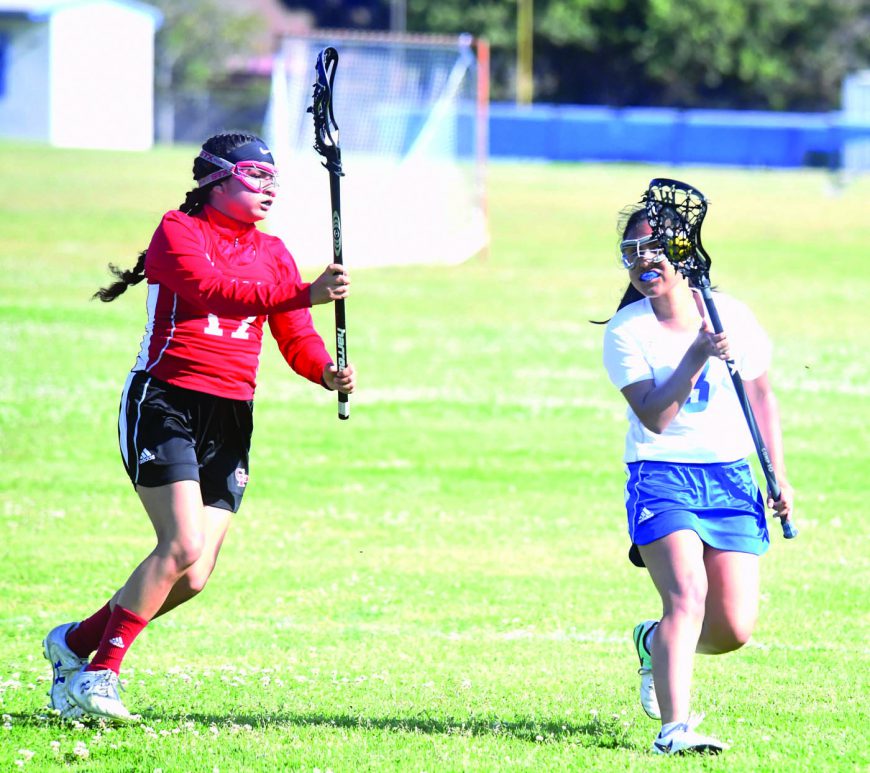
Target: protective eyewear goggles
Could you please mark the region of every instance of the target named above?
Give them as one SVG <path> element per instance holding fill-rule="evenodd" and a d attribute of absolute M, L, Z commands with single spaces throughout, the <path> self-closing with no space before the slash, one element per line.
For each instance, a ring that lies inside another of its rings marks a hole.
<path fill-rule="evenodd" d="M 627 239 L 620 242 L 620 262 L 624 268 L 630 270 L 636 267 L 641 260 L 651 263 L 659 263 L 666 259 L 665 251 L 655 236 L 651 234 L 637 239 Z"/>
<path fill-rule="evenodd" d="M 202 187 L 218 180 L 232 176 L 253 192 L 261 192 L 276 191 L 279 186 L 277 168 L 271 164 L 255 161 L 241 161 L 234 164 L 224 159 L 202 150 L 198 156 L 221 168 L 220 169 L 198 180 L 198 186 Z"/>

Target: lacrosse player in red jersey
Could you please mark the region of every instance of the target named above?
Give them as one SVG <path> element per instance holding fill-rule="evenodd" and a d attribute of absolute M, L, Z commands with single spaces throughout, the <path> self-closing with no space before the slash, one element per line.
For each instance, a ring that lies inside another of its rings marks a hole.
<path fill-rule="evenodd" d="M 782 493 L 779 501 L 767 503 L 781 519 L 790 518 L 794 494 L 786 479 L 778 406 L 767 376 L 771 344 L 750 310 L 736 299 L 716 293 L 726 333 L 714 333 L 700 294 L 677 272 L 654 237 L 643 206 L 624 212 L 620 246 L 622 266 L 629 271 L 630 284 L 614 317 L 608 322 L 604 338 L 604 363 L 613 384 L 626 397 L 629 426 L 624 455 L 628 476 L 625 492 L 632 562 L 646 567 L 662 600 L 663 617 L 636 625 L 634 642 L 640 662 L 640 701 L 647 714 L 663 723 L 651 749 L 654 753 L 719 752 L 727 745 L 694 730 L 701 718 L 689 715 L 689 697 L 694 653 L 720 654 L 738 649 L 749 639 L 757 618 L 759 598 L 759 558 L 769 546 L 764 504 L 747 459 L 755 449 L 725 361 L 734 359 L 770 455 Z"/>
<path fill-rule="evenodd" d="M 326 389 L 353 393 L 356 378 L 352 364 L 338 372 L 312 322 L 309 307 L 347 297 L 350 283 L 345 267 L 332 263 L 312 284 L 304 283 L 291 255 L 280 239 L 260 232 L 254 224 L 266 217 L 279 188 L 272 153 L 259 137 L 243 132 L 227 132 L 208 138 L 193 165 L 194 188 L 179 209 L 165 214 L 150 243 L 131 271 L 110 267 L 118 280 L 94 295 L 108 302 L 145 278 L 147 282 L 147 321 L 139 355 L 123 389 L 119 418 L 119 443 L 124 465 L 157 535 L 157 544 L 111 599 L 88 619 L 55 627 L 43 641 L 44 653 L 53 666 L 51 704 L 65 719 L 88 715 L 124 722 L 134 719 L 118 696 L 118 679 L 122 661 L 137 635 L 152 620 L 192 598 L 203 589 L 214 567 L 232 516 L 239 508 L 247 483 L 255 380 L 266 321 L 285 360 L 295 372 Z"/>

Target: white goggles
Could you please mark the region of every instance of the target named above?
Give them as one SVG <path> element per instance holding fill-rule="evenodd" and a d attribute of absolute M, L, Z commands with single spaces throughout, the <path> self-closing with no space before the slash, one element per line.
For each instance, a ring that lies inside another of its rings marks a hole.
<path fill-rule="evenodd" d="M 636 267 L 642 259 L 650 263 L 658 263 L 666 259 L 665 250 L 654 235 L 650 234 L 638 239 L 626 239 L 620 242 L 620 262 L 623 267 L 630 270 Z"/>

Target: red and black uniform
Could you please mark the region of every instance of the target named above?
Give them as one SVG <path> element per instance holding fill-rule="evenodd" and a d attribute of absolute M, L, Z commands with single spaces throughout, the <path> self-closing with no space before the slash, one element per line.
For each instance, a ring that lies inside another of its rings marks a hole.
<path fill-rule="evenodd" d="M 323 368 L 333 362 L 311 320 L 309 284 L 303 282 L 293 259 L 280 239 L 261 232 L 253 225 L 237 221 L 206 205 L 201 213 L 191 216 L 175 210 L 167 213 L 154 234 L 146 254 L 145 273 L 148 282 L 147 323 L 138 357 L 124 390 L 119 425 L 122 455 L 133 484 L 153 486 L 186 479 L 200 480 L 206 505 L 212 488 L 216 505 L 235 511 L 239 502 L 228 502 L 221 481 L 229 480 L 230 488 L 243 489 L 247 479 L 247 450 L 250 438 L 250 419 L 265 320 L 292 370 L 321 385 Z M 206 476 L 229 447 L 233 449 L 215 472 L 216 477 L 207 481 Z M 226 438 L 228 422 L 236 428 Z M 215 411 L 226 421 L 215 421 Z"/>

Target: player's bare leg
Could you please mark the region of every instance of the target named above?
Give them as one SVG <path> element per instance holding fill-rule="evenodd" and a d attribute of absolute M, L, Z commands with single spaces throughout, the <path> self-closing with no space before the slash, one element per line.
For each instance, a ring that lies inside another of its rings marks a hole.
<path fill-rule="evenodd" d="M 201 559 L 206 542 L 206 515 L 197 481 L 181 481 L 153 488 L 138 487 L 137 491 L 155 530 L 158 544 L 134 571 L 117 596 L 110 622 L 91 665 L 69 678 L 68 693 L 71 700 L 89 714 L 122 722 L 130 721 L 132 717 L 122 702 L 118 693 L 120 664 L 138 632 L 161 610 L 175 585 Z"/>
<path fill-rule="evenodd" d="M 117 595 L 117 603 L 148 620 L 152 619 L 164 604 L 172 588 L 201 557 L 205 546 L 206 516 L 198 481 L 181 481 L 152 488 L 137 487 L 137 492 L 150 518 L 157 537 L 157 545 L 135 570 Z"/>
<path fill-rule="evenodd" d="M 689 713 L 689 694 L 693 669 L 694 655 L 703 625 L 707 592 L 707 583 L 703 543 L 694 531 L 681 530 L 640 548 L 643 559 L 662 600 L 663 615 L 654 635 L 651 649 L 654 678 L 662 722 L 686 721 Z"/>
<path fill-rule="evenodd" d="M 760 588 L 760 561 L 757 555 L 733 551 L 724 551 L 705 546 L 704 560 L 706 568 L 708 588 L 704 621 L 696 652 L 707 654 L 719 654 L 739 649 L 748 641 L 754 629 L 758 617 Z"/>
<path fill-rule="evenodd" d="M 707 569 L 705 563 L 705 545 L 693 530 L 681 530 L 640 548 L 642 557 L 662 600 L 663 616 L 654 633 L 651 650 L 653 675 L 663 727 L 652 745 L 653 752 L 660 754 L 673 754 L 691 751 L 717 752 L 727 747 L 716 739 L 698 734 L 694 728 L 701 719 L 690 716 L 689 706 L 694 657 L 703 628 L 708 594 Z"/>
<path fill-rule="evenodd" d="M 153 618 L 161 616 L 196 596 L 203 590 L 215 567 L 219 553 L 231 521 L 232 513 L 228 510 L 207 506 L 204 509 L 204 523 L 205 529 L 203 549 L 199 558 L 173 586 L 163 604 Z"/>

